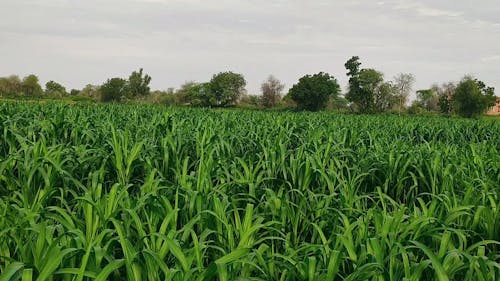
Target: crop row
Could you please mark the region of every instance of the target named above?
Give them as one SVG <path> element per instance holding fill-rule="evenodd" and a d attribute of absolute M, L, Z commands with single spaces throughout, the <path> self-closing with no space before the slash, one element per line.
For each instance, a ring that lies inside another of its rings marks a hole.
<path fill-rule="evenodd" d="M 0 104 L 0 280 L 373 280 L 498 280 L 500 276 L 500 153 L 500 122 L 493 120 L 472 120 L 418 117 L 336 115 L 331 113 L 298 113 L 168 108 L 148 106 L 105 105 L 15 104 Z"/>

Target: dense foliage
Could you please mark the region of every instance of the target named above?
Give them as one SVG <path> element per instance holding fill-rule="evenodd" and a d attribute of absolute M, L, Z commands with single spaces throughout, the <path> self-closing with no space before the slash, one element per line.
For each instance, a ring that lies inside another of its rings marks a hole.
<path fill-rule="evenodd" d="M 57 97 L 59 98 L 64 96 L 68 94 L 67 93 L 66 88 L 62 85 L 56 82 L 51 80 L 52 81 L 48 81 L 45 85 L 45 94 L 46 96 Z"/>
<path fill-rule="evenodd" d="M 149 85 L 151 81 L 152 78 L 148 75 L 147 74 L 143 74 L 143 70 L 142 68 L 138 71 L 133 71 L 131 75 L 129 76 L 127 88 L 128 88 L 129 96 L 131 98 L 142 98 L 147 97 L 150 93 L 150 89 Z"/>
<path fill-rule="evenodd" d="M 401 111 L 411 90 L 414 79 L 413 75 L 402 73 L 395 77 L 395 82 L 389 81 L 384 81 L 384 77 L 383 73 L 371 68 L 365 68 L 361 69 L 361 63 L 358 56 L 354 56 L 346 62 L 344 66 L 348 70 L 347 75 L 349 78 L 348 92 L 346 94 L 346 99 L 351 102 L 355 111 L 363 113 L 389 112 L 394 110 Z"/>
<path fill-rule="evenodd" d="M 446 115 L 456 114 L 465 117 L 475 117 L 486 112 L 488 108 L 494 105 L 496 98 L 493 87 L 488 87 L 482 81 L 466 76 L 460 83 L 448 82 L 439 86 L 435 84 L 429 89 L 423 89 L 416 92 L 417 99 L 412 102 L 411 106 L 407 107 L 408 98 L 413 91 L 415 77 L 409 73 L 401 73 L 395 76 L 392 81 L 385 81 L 383 73 L 372 68 L 361 68 L 360 58 L 355 55 L 344 64 L 349 78 L 347 92 L 343 94 L 336 80 L 332 75 L 321 72 L 317 74 L 304 76 L 282 97 L 285 85 L 271 74 L 261 85 L 261 96 L 254 93 L 247 93 L 245 76 L 231 71 L 221 72 L 213 75 L 210 81 L 202 82 L 188 81 L 181 85 L 179 89 L 171 88 L 151 91 L 149 84 L 153 79 L 140 68 L 139 71 L 133 71 L 127 79 L 117 77 L 106 80 L 102 85 L 87 84 L 83 89 L 72 89 L 68 92 L 63 85 L 52 80 L 47 82 L 43 90 L 36 75 L 31 74 L 21 79 L 16 75 L 0 78 L 0 98 L 33 100 L 46 99 L 62 99 L 74 102 L 105 102 L 148 103 L 176 106 L 209 107 L 237 107 L 249 109 L 279 108 L 296 109 L 315 111 L 326 109 L 342 112 L 373 113 L 401 113 L 405 111 L 410 114 L 430 112 L 440 112 Z"/>
<path fill-rule="evenodd" d="M 481 81 L 470 78 L 467 78 L 459 83 L 452 98 L 455 107 L 458 114 L 464 117 L 474 117 L 484 113 L 487 109 L 495 104 L 496 98 L 494 94 L 494 88 L 488 87 Z"/>
<path fill-rule="evenodd" d="M 211 106 L 222 107 L 226 106 L 235 105 L 239 98 L 245 91 L 246 82 L 243 75 L 237 73 L 231 72 L 222 72 L 213 76 L 208 85 L 209 90 L 204 93 L 204 99 L 206 100 L 206 104 Z"/>
<path fill-rule="evenodd" d="M 121 101 L 126 99 L 128 91 L 127 88 L 127 80 L 120 78 L 111 78 L 106 81 L 99 89 L 100 95 L 100 100 L 103 102 Z"/>
<path fill-rule="evenodd" d="M 0 280 L 349 280 L 498 280 L 500 276 L 500 208 L 499 204 L 500 178 L 500 125 L 499 121 L 379 116 L 345 116 L 326 113 L 294 113 L 190 109 L 168 109 L 153 106 L 26 104 L 0 104 Z"/>
<path fill-rule="evenodd" d="M 306 75 L 300 78 L 298 83 L 294 85 L 289 91 L 289 96 L 300 108 L 308 110 L 315 111 L 325 108 L 330 98 L 337 98 L 340 92 L 340 87 L 336 79 L 328 73 L 321 72 L 313 75 Z"/>

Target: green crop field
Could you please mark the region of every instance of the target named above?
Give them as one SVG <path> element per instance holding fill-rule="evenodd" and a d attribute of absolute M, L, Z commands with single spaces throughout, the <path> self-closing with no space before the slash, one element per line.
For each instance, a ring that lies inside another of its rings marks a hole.
<path fill-rule="evenodd" d="M 142 105 L 85 105 L 0 103 L 0 280 L 284 280 L 500 280 L 500 123 L 498 119 L 476 120 L 430 117 L 362 116 L 326 113 L 260 112 L 255 111 L 170 108 Z"/>

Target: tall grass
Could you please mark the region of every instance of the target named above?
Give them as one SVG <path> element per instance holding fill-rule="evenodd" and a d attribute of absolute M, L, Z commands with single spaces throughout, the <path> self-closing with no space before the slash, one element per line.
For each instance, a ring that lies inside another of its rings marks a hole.
<path fill-rule="evenodd" d="M 324 113 L 302 113 L 169 109 L 149 106 L 31 104 L 0 104 L 0 280 L 352 280 L 500 280 L 500 122 L 493 120 L 473 120 L 384 116 L 347 116 Z"/>

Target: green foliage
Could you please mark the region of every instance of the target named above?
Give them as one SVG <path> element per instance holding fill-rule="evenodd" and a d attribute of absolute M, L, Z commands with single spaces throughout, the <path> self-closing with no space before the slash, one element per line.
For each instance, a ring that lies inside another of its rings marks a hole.
<path fill-rule="evenodd" d="M 123 79 L 119 78 L 111 78 L 106 81 L 103 85 L 101 85 L 99 90 L 100 94 L 100 101 L 104 102 L 121 101 L 127 97 L 128 90 L 127 87 L 127 81 Z"/>
<path fill-rule="evenodd" d="M 363 64 L 359 61 L 359 57 L 358 56 L 354 56 L 348 60 L 344 65 L 347 70 L 348 70 L 347 75 L 348 76 L 352 79 L 356 77 L 359 73 L 361 64 Z M 351 81 L 350 80 L 350 85 L 351 83 Z M 354 81 L 352 81 L 352 82 L 356 82 Z"/>
<path fill-rule="evenodd" d="M 129 98 L 143 98 L 150 94 L 150 89 L 149 85 L 151 81 L 151 77 L 147 74 L 143 76 L 143 70 L 142 68 L 137 72 L 138 71 L 133 71 L 131 75 L 129 76 L 127 88 L 128 93 L 127 93 Z"/>
<path fill-rule="evenodd" d="M 440 95 L 438 99 L 438 105 L 441 113 L 446 114 L 450 114 L 452 111 L 452 101 L 448 96 L 444 95 Z"/>
<path fill-rule="evenodd" d="M 373 110 L 376 112 L 387 112 L 397 107 L 400 103 L 401 97 L 398 95 L 396 86 L 389 82 L 384 82 L 382 77 L 382 81 L 376 82 L 371 82 L 367 85 L 369 89 L 374 85 L 373 94 Z M 369 72 L 362 71 L 360 75 L 361 79 L 363 79 L 364 74 Z M 375 71 L 374 73 L 377 73 L 376 76 L 383 75 L 379 72 Z"/>
<path fill-rule="evenodd" d="M 94 100 L 100 100 L 101 93 L 100 92 L 100 86 L 89 84 L 88 84 L 80 91 L 79 95 L 81 96 L 90 98 Z"/>
<path fill-rule="evenodd" d="M 307 75 L 299 79 L 299 82 L 290 89 L 288 94 L 293 101 L 297 104 L 299 108 L 308 110 L 315 111 L 325 108 L 330 98 L 336 98 L 340 92 L 340 87 L 334 77 L 327 73 L 320 72 L 320 73 L 312 75 Z"/>
<path fill-rule="evenodd" d="M 245 91 L 246 82 L 243 75 L 231 72 L 221 72 L 221 73 L 214 75 L 210 81 L 209 85 L 209 89 L 207 92 L 203 91 L 201 95 L 203 97 L 204 103 L 211 106 L 220 107 L 235 105 L 237 101 L 240 97 Z"/>
<path fill-rule="evenodd" d="M 240 97 L 240 98 L 237 105 L 240 108 L 255 109 L 262 108 L 263 102 L 262 96 L 250 95 L 245 94 Z"/>
<path fill-rule="evenodd" d="M 449 83 L 445 83 L 440 86 L 436 85 L 433 85 L 432 89 L 437 93 L 438 97 L 438 104 L 440 112 L 444 114 L 451 114 L 453 111 L 453 97 L 456 89 L 456 85 L 452 82 L 447 82 Z"/>
<path fill-rule="evenodd" d="M 43 104 L 18 102 L 0 104 L 0 280 L 173 280 L 427 280 L 496 281 L 500 275 L 500 210 L 499 206 L 500 158 L 500 123 L 496 120 L 475 120 L 423 117 L 363 116 L 300 112 L 266 112 L 235 110 L 215 110 L 136 105 L 98 104 L 70 106 L 56 103 Z"/>
<path fill-rule="evenodd" d="M 356 110 L 362 113 L 383 112 L 393 108 L 400 102 L 401 98 L 397 96 L 398 88 L 389 82 L 384 82 L 383 74 L 375 69 L 360 69 L 361 63 L 356 55 L 346 62 L 345 66 L 348 71 L 347 75 L 349 76 L 349 89 L 346 98 L 349 102 L 352 102 Z"/>
<path fill-rule="evenodd" d="M 120 78 L 113 78 L 109 79 L 102 85 L 100 87 L 97 96 L 95 90 L 91 85 L 87 85 L 91 88 L 82 90 L 83 94 L 100 99 L 100 101 L 105 102 L 116 101 L 114 102 L 134 100 L 144 100 L 150 93 L 149 83 L 151 82 L 151 76 L 143 74 L 143 70 L 142 68 L 138 71 L 133 71 L 128 80 Z"/>
<path fill-rule="evenodd" d="M 417 93 L 417 99 L 416 104 L 426 111 L 438 111 L 439 107 L 438 102 L 439 104 L 439 99 L 435 90 L 433 89 L 425 89 L 423 90 L 418 90 Z"/>
<path fill-rule="evenodd" d="M 0 80 L 0 96 L 11 96 L 20 95 L 22 92 L 22 83 L 20 78 L 16 75 L 12 75 L 8 77 L 1 77 Z"/>
<path fill-rule="evenodd" d="M 453 98 L 453 104 L 456 111 L 461 117 L 476 117 L 486 111 L 487 109 L 495 104 L 494 88 L 488 87 L 481 81 L 466 76 L 457 86 Z"/>
<path fill-rule="evenodd" d="M 38 77 L 32 74 L 27 76 L 22 80 L 21 87 L 22 91 L 25 96 L 34 97 L 40 97 L 43 93 L 42 87 L 40 86 Z"/>
<path fill-rule="evenodd" d="M 198 83 L 191 81 L 183 84 L 179 90 L 175 93 L 183 104 L 189 105 L 197 107 L 204 106 L 210 106 L 210 93 L 211 89 L 210 87 L 210 83 Z"/>
<path fill-rule="evenodd" d="M 326 109 L 333 110 L 348 112 L 349 110 L 348 101 L 342 96 L 338 95 L 340 96 L 330 98 L 329 102 Z"/>
<path fill-rule="evenodd" d="M 52 97 L 56 97 L 60 98 L 66 95 L 67 95 L 66 88 L 60 84 L 56 82 L 51 80 L 52 81 L 48 81 L 45 86 L 45 95 L 48 96 Z"/>

